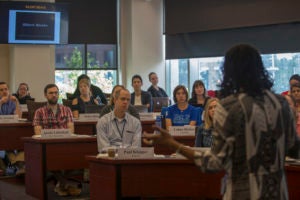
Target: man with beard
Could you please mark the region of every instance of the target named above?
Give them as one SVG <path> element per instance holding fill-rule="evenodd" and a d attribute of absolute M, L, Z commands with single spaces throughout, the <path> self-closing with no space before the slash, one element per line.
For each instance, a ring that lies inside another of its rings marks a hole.
<path fill-rule="evenodd" d="M 48 102 L 47 105 L 36 110 L 34 117 L 33 124 L 34 128 L 34 132 L 36 135 L 40 135 L 42 129 L 69 129 L 73 134 L 74 130 L 74 126 L 72 113 L 70 109 L 70 108 L 57 103 L 59 94 L 59 90 L 56 84 L 49 84 L 45 86 L 44 91 L 44 95 Z"/>
<path fill-rule="evenodd" d="M 69 129 L 71 133 L 74 133 L 74 126 L 72 112 L 69 107 L 56 103 L 58 102 L 59 90 L 56 84 L 47 84 L 44 89 L 44 95 L 47 100 L 47 105 L 36 110 L 33 121 L 34 131 L 35 135 L 40 135 L 42 129 Z M 53 171 L 54 176 L 56 179 L 58 181 L 54 190 L 59 196 L 65 196 L 72 195 L 76 196 L 80 194 L 81 189 L 77 182 L 71 182 L 65 177 L 63 172 L 59 171 Z"/>

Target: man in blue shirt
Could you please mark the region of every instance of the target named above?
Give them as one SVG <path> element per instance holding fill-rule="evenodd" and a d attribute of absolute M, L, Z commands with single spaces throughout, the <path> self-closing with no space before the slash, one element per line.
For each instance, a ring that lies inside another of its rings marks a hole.
<path fill-rule="evenodd" d="M 5 82 L 0 82 L 0 115 L 10 115 L 17 114 L 21 119 L 22 113 L 20 109 L 19 104 L 19 103 L 16 97 L 10 95 L 10 94 L 7 83 Z"/>

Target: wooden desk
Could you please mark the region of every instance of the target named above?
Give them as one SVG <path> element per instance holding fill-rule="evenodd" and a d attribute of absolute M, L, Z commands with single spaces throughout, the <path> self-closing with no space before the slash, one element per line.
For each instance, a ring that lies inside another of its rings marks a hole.
<path fill-rule="evenodd" d="M 86 158 L 89 162 L 90 176 L 90 194 L 91 200 L 104 199 L 108 199 L 112 200 L 117 199 L 121 199 L 121 197 L 155 197 L 159 198 L 166 197 L 192 197 L 198 199 L 202 198 L 217 199 L 221 199 L 220 191 L 221 183 L 221 179 L 225 173 L 203 173 L 196 167 L 192 161 L 171 159 L 135 160 L 117 160 L 106 158 L 96 159 L 95 156 L 86 156 Z M 290 200 L 298 200 L 300 197 L 300 192 L 299 188 L 300 182 L 300 166 L 286 166 L 286 174 Z"/>
<path fill-rule="evenodd" d="M 34 133 L 32 122 L 27 122 L 5 123 L 0 123 L 0 150 L 16 150 L 14 149 L 21 150 L 25 148 L 21 139 L 23 137 L 30 137 L 35 134 Z M 74 123 L 75 131 L 76 134 L 87 135 L 94 135 L 97 133 L 96 130 L 96 121 L 88 122 L 79 121 L 75 121 Z M 153 132 L 152 126 L 154 123 L 154 121 L 143 121 L 142 124 L 142 129 L 147 131 L 149 132 Z"/>
<path fill-rule="evenodd" d="M 96 155 L 98 151 L 97 146 L 96 137 L 92 136 L 87 138 L 75 138 L 53 139 L 44 139 L 22 138 L 24 142 L 24 146 L 26 165 L 25 183 L 26 185 L 26 193 L 30 195 L 39 199 L 47 199 L 48 197 L 47 193 L 46 176 L 47 170 L 56 170 L 77 169 L 88 168 L 88 163 L 85 159 L 85 155 Z"/>
<path fill-rule="evenodd" d="M 288 186 L 289 194 L 289 199 L 292 200 L 299 200 L 300 198 L 300 192 L 299 188 L 300 184 L 300 166 L 291 166 L 287 165 L 286 168 L 286 174 Z"/>
<path fill-rule="evenodd" d="M 23 141 L 20 139 L 23 137 L 30 137 L 34 134 L 32 124 L 31 122 L 18 122 L 14 123 L 0 123 L 0 150 L 13 150 L 17 149 L 20 150 L 24 149 Z"/>
<path fill-rule="evenodd" d="M 192 161 L 173 159 L 161 159 L 139 160 L 116 160 L 107 158 L 97 159 L 93 156 L 86 156 L 87 160 L 89 161 L 90 177 L 90 196 L 91 200 L 106 199 L 115 200 L 124 197 L 155 197 L 159 198 L 164 197 L 193 197 L 198 199 L 201 197 L 216 199 L 221 199 L 220 191 L 221 177 L 223 177 L 223 173 L 207 174 L 203 173 L 196 167 Z"/>

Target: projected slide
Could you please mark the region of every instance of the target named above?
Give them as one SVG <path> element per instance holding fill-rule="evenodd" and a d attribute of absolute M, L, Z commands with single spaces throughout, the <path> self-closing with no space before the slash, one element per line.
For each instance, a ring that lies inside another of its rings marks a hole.
<path fill-rule="evenodd" d="M 40 43 L 51 44 L 59 44 L 60 38 L 59 40 L 60 34 L 60 12 L 40 11 L 31 11 L 9 10 L 9 32 L 8 43 L 37 43 L 42 44 Z"/>

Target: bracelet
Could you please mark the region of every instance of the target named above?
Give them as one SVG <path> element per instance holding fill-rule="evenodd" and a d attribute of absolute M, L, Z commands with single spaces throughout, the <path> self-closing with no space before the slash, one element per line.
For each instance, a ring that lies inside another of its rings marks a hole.
<path fill-rule="evenodd" d="M 176 150 L 176 154 L 180 153 L 182 148 L 184 145 L 182 144 L 180 144 Z"/>

